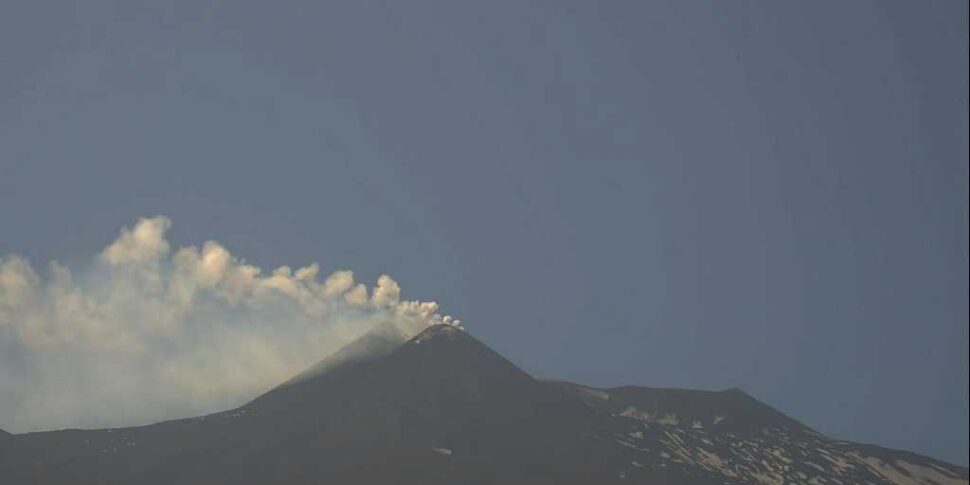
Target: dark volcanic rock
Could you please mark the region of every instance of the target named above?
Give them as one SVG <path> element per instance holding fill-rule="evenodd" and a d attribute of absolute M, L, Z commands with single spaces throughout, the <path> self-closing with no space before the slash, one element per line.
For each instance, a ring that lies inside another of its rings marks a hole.
<path fill-rule="evenodd" d="M 910 453 L 831 440 L 740 391 L 709 392 L 631 387 L 596 389 L 569 383 L 538 381 L 461 330 L 445 325 L 432 327 L 412 338 L 389 325 L 381 326 L 314 367 L 240 408 L 206 416 L 128 428 L 101 430 L 68 430 L 18 435 L 0 434 L 0 476 L 5 484 L 37 483 L 104 484 L 261 484 L 265 483 L 430 484 L 517 484 L 622 483 L 711 484 L 853 483 L 944 484 L 967 483 L 967 470 Z"/>

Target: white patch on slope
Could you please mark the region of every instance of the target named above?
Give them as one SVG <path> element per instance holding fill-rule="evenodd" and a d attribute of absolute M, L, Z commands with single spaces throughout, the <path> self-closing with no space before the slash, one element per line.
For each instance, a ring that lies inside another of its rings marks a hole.
<path fill-rule="evenodd" d="M 876 473 L 895 485 L 966 485 L 968 481 L 952 475 L 943 473 L 937 469 L 897 460 L 894 466 L 875 457 L 863 456 L 856 453 L 849 454 L 863 463 Z"/>

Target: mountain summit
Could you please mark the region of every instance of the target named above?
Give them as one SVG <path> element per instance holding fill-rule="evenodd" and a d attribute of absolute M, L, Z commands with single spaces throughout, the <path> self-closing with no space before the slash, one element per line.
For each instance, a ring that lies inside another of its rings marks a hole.
<path fill-rule="evenodd" d="M 292 379 L 239 408 L 210 415 L 130 428 L 0 435 L 0 477 L 5 484 L 37 483 L 106 484 L 137 483 L 223 484 L 312 483 L 371 484 L 595 484 L 618 483 L 707 484 L 967 484 L 967 469 L 910 453 L 829 439 L 740 391 L 715 392 L 625 387 L 602 389 L 563 382 L 537 380 L 459 328 L 438 324 L 413 335 L 391 324 L 384 324 Z"/>

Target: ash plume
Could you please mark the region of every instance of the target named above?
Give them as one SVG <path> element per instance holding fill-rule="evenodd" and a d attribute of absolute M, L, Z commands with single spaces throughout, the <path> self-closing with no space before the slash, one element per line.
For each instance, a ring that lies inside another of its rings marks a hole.
<path fill-rule="evenodd" d="M 355 280 L 352 271 L 336 271 L 323 277 L 316 263 L 295 270 L 284 265 L 268 273 L 238 257 L 217 241 L 174 249 L 165 236 L 172 222 L 163 216 L 141 219 L 125 229 L 84 268 L 72 269 L 52 261 L 43 272 L 16 254 L 0 257 L 0 401 L 0 428 L 15 432 L 75 427 L 98 427 L 132 425 L 211 412 L 238 405 L 306 368 L 381 322 L 392 322 L 410 334 L 435 323 L 461 325 L 457 319 L 439 313 L 437 303 L 401 300 L 401 288 L 393 278 L 382 274 L 371 289 Z"/>

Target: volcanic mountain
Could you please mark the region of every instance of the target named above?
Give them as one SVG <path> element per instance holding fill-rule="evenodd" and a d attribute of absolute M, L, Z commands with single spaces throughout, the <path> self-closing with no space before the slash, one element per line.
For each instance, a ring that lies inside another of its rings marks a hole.
<path fill-rule="evenodd" d="M 598 389 L 571 383 L 537 380 L 457 327 L 437 324 L 413 336 L 389 324 L 378 327 L 319 364 L 239 408 L 209 415 L 128 428 L 93 430 L 69 430 L 11 435 L 0 431 L 0 482 L 7 484 L 260 484 L 275 483 L 306 484 L 595 484 L 618 483 L 684 484 L 967 484 L 968 470 L 915 454 L 830 439 L 738 390 L 715 392 L 633 387 Z"/>

